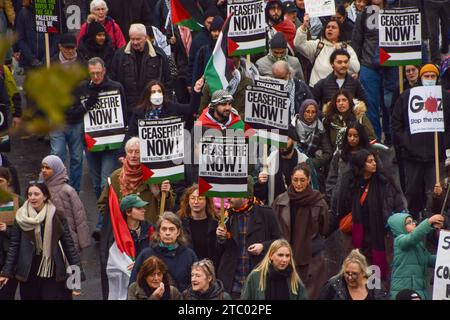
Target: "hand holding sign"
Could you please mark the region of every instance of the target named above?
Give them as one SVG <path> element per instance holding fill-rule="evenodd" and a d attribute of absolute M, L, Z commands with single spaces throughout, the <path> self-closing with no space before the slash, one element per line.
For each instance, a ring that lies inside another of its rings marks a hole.
<path fill-rule="evenodd" d="M 304 15 L 302 27 L 302 30 L 306 31 L 309 28 L 310 24 L 310 18 L 308 13 L 305 13 Z"/>
<path fill-rule="evenodd" d="M 169 192 L 171 188 L 170 181 L 168 180 L 166 180 L 162 182 L 161 187 L 161 191 L 164 192 Z"/>
<path fill-rule="evenodd" d="M 436 214 L 434 215 L 428 219 L 428 223 L 433 226 L 433 227 L 437 229 L 441 229 L 443 227 L 444 221 L 444 216 L 443 216 L 439 214 Z"/>

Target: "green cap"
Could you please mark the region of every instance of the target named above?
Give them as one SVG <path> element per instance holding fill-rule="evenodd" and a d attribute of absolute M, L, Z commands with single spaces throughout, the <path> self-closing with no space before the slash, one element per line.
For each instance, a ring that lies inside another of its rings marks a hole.
<path fill-rule="evenodd" d="M 148 203 L 148 202 L 142 200 L 138 195 L 134 194 L 131 194 L 126 196 L 121 200 L 120 205 L 120 209 L 123 213 L 124 212 L 128 209 L 133 208 L 141 208 L 149 204 Z"/>

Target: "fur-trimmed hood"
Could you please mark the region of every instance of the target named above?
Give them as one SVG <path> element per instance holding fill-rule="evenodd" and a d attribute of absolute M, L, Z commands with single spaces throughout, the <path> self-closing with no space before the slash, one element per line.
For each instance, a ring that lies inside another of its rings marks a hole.
<path fill-rule="evenodd" d="M 357 120 L 360 121 L 366 113 L 367 111 L 367 107 L 364 101 L 356 99 L 353 99 L 354 106 L 353 108 L 353 112 Z M 331 107 L 331 101 L 323 105 L 323 112 L 326 117 L 329 112 Z"/>

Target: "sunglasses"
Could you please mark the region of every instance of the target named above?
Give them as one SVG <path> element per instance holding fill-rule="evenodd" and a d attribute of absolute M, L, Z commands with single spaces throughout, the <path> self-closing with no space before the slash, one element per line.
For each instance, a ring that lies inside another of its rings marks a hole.
<path fill-rule="evenodd" d="M 347 278 L 351 278 L 355 280 L 358 278 L 361 273 L 351 272 L 344 272 L 344 274 Z"/>

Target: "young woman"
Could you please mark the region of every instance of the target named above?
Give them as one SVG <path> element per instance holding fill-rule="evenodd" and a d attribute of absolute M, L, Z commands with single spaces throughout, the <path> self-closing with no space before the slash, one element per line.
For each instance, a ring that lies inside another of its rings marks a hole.
<path fill-rule="evenodd" d="M 79 255 L 74 245 L 64 214 L 57 211 L 55 206 L 50 200 L 50 192 L 43 182 L 31 182 L 26 190 L 27 200 L 21 208 L 17 211 L 14 225 L 11 231 L 10 244 L 6 261 L 0 274 L 0 285 L 6 285 L 11 278 L 15 277 L 20 282 L 21 299 L 26 300 L 71 300 L 71 291 L 66 288 L 66 267 L 64 255 L 68 261 L 69 265 L 77 265 L 81 267 Z"/>
<path fill-rule="evenodd" d="M 41 165 L 41 172 L 40 177 L 45 183 L 50 192 L 53 203 L 58 211 L 64 213 L 66 219 L 77 251 L 80 253 L 82 249 L 89 247 L 91 243 L 91 238 L 85 210 L 84 206 L 78 194 L 68 183 L 69 179 L 67 173 L 66 167 L 59 157 L 54 155 L 49 155 L 42 160 Z"/>
<path fill-rule="evenodd" d="M 215 261 L 215 257 L 216 231 L 218 223 L 212 198 L 207 198 L 203 196 L 199 196 L 198 185 L 194 184 L 187 189 L 186 189 L 180 201 L 180 209 L 177 213 L 182 220 L 184 232 L 189 246 L 193 249 L 199 259 L 208 258 Z"/>
<path fill-rule="evenodd" d="M 170 274 L 174 281 L 174 286 L 182 292 L 190 285 L 190 272 L 192 264 L 198 260 L 194 251 L 185 246 L 185 239 L 180 218 L 172 212 L 165 212 L 158 221 L 153 238 L 153 242 L 151 246 L 143 250 L 137 258 L 130 277 L 130 283 L 134 282 L 143 262 L 150 256 L 156 256 L 166 263 Z"/>
<path fill-rule="evenodd" d="M 241 296 L 241 300 L 306 300 L 308 296 L 307 292 L 297 272 L 291 247 L 287 240 L 281 239 L 273 241 L 267 253 L 262 261 L 248 276 Z"/>
<path fill-rule="evenodd" d="M 166 264 L 162 260 L 155 256 L 152 256 L 144 261 L 138 273 L 136 282 L 131 283 L 128 290 L 128 300 L 180 300 L 181 296 L 177 288 L 171 285 L 172 281 Z"/>
<path fill-rule="evenodd" d="M 204 259 L 193 263 L 191 270 L 191 285 L 183 292 L 182 296 L 183 300 L 231 300 L 231 297 L 224 289 L 222 281 L 216 278 L 214 265 L 212 261 L 208 259 Z"/>
<path fill-rule="evenodd" d="M 81 38 L 77 48 L 77 51 L 85 62 L 94 57 L 100 57 L 105 63 L 106 70 L 110 69 L 111 62 L 114 55 L 114 49 L 111 38 L 101 23 L 95 21 L 90 23 L 87 33 Z"/>
<path fill-rule="evenodd" d="M 341 148 L 341 144 L 344 139 L 344 134 L 349 123 L 356 121 L 363 125 L 370 141 L 375 140 L 376 139 L 372 125 L 369 120 L 365 115 L 366 109 L 364 102 L 356 100 L 356 105 L 353 98 L 349 92 L 345 90 L 339 90 L 332 98 L 330 102 L 324 106 L 324 126 L 334 151 Z"/>
<path fill-rule="evenodd" d="M 345 259 L 342 265 L 341 271 L 335 276 L 328 280 L 324 287 L 322 289 L 318 300 L 385 300 L 387 296 L 383 290 L 374 288 L 369 288 L 367 285 L 369 276 L 367 260 L 357 249 L 353 249 Z"/>
<path fill-rule="evenodd" d="M 302 163 L 294 168 L 291 179 L 292 183 L 287 191 L 277 197 L 272 205 L 281 228 L 283 237 L 289 241 L 293 248 L 295 264 L 299 271 L 301 279 L 308 289 L 308 295 L 310 299 L 316 299 L 321 287 L 326 280 L 325 275 L 325 263 L 324 252 L 325 246 L 323 236 L 327 234 L 329 226 L 329 218 L 328 207 L 323 195 L 318 191 L 312 189 L 310 185 L 311 173 L 310 167 L 306 163 Z"/>

